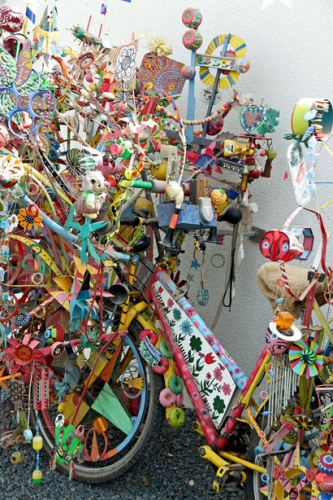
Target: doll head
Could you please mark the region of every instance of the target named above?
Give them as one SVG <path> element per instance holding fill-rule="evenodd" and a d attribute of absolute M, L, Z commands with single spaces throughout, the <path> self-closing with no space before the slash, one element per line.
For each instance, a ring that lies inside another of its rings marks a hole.
<path fill-rule="evenodd" d="M 266 345 L 271 355 L 276 356 L 284 354 L 287 350 L 290 345 L 290 342 L 279 338 L 277 334 L 271 332 L 270 328 L 267 328 L 267 330 L 265 334 L 265 337 Z"/>

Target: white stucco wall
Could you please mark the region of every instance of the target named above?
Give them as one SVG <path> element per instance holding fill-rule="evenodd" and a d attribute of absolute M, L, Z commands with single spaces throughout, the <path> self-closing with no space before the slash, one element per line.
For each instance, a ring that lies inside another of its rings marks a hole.
<path fill-rule="evenodd" d="M 278 150 L 278 156 L 274 162 L 272 178 L 255 181 L 251 189 L 254 201 L 259 204 L 259 213 L 255 215 L 254 225 L 266 229 L 281 228 L 285 220 L 296 207 L 290 179 L 283 182 L 283 174 L 287 170 L 286 151 L 289 143 L 283 139 L 284 134 L 290 133 L 290 116 L 295 103 L 303 97 L 322 97 L 333 101 L 333 57 L 332 0 L 292 0 L 293 10 L 288 9 L 280 0 L 276 0 L 265 10 L 261 11 L 262 0 L 232 0 L 228 1 L 196 0 L 193 4 L 188 0 L 133 0 L 129 3 L 118 0 L 107 1 L 109 11 L 105 17 L 99 14 L 101 2 L 96 0 L 57 0 L 52 4 L 58 6 L 62 45 L 74 44 L 73 38 L 67 29 L 76 24 L 87 25 L 88 17 L 92 14 L 91 31 L 97 34 L 102 22 L 104 35 L 108 33 L 114 45 L 129 41 L 132 32 L 142 30 L 161 33 L 167 36 L 174 49 L 172 58 L 190 64 L 190 52 L 183 47 L 181 40 L 185 29 L 180 17 L 185 8 L 194 6 L 200 9 L 203 15 L 203 22 L 199 30 L 205 39 L 200 52 L 204 52 L 210 41 L 217 35 L 230 32 L 243 38 L 247 44 L 247 57 L 251 63 L 251 70 L 239 78 L 235 88 L 241 93 L 250 92 L 258 105 L 263 100 L 280 111 L 280 124 L 273 136 L 274 149 Z M 261 348 L 264 331 L 271 317 L 270 305 L 261 295 L 257 287 L 255 278 L 257 270 L 264 261 L 255 243 L 244 239 L 245 258 L 238 272 L 236 294 L 231 311 L 223 310 L 216 333 L 225 346 L 248 374 Z M 209 248 L 206 259 L 205 284 L 211 293 L 208 307 L 197 306 L 196 299 L 198 280 L 192 286 L 190 294 L 196 307 L 210 326 L 224 290 L 225 278 L 224 271 L 211 268 L 209 264 L 212 253 L 221 253 L 228 257 L 227 247 Z M 323 150 L 316 166 L 316 181 L 333 181 L 333 158 Z M 314 208 L 330 199 L 332 191 L 330 185 L 320 186 L 311 203 Z M 225 122 L 224 131 L 241 132 L 236 116 L 229 116 Z M 205 116 L 205 108 L 198 98 L 197 118 Z M 299 220 L 315 225 L 315 218 L 306 213 Z M 323 214 L 328 230 L 332 210 L 326 209 Z M 38 13 L 39 18 L 48 2 L 39 0 Z M 186 87 L 181 102 L 183 113 L 186 108 Z M 146 42 L 142 41 L 140 50 L 142 55 L 146 50 Z M 185 259 L 184 274 L 188 271 L 189 259 Z M 197 92 L 203 88 L 202 83 L 197 79 Z M 15 0 L 15 4 L 22 7 L 26 2 Z M 225 90 L 225 102 L 232 93 Z M 188 257 L 193 256 L 190 249 Z"/>

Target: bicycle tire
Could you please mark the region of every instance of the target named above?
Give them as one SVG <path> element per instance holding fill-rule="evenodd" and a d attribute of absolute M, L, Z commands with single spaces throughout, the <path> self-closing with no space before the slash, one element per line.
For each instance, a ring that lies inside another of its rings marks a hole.
<path fill-rule="evenodd" d="M 138 347 L 139 332 L 143 329 L 136 320 L 130 327 L 122 349 L 127 351 L 118 356 L 132 356 L 143 368 L 142 372 L 146 396 L 146 400 L 141 402 L 142 396 L 138 397 L 140 405 L 135 426 L 135 432 L 130 432 L 130 439 L 124 437 L 119 447 L 124 447 L 112 457 L 105 460 L 93 461 L 87 459 L 86 453 L 82 464 L 74 462 L 74 478 L 80 482 L 93 483 L 102 483 L 111 481 L 124 474 L 129 470 L 140 464 L 149 454 L 160 431 L 165 411 L 159 402 L 159 394 L 164 385 L 162 377 L 154 373 L 141 357 Z M 54 435 L 54 423 L 55 411 L 50 409 L 38 412 L 39 416 L 39 433 L 43 438 L 46 455 L 52 456 L 55 444 Z M 68 465 L 64 463 L 57 463 L 57 470 L 68 475 Z M 98 417 L 94 409 L 90 417 L 86 415 L 83 423 L 86 429 L 87 423 Z M 119 434 L 119 430 L 109 421 L 109 433 Z M 111 383 L 114 390 L 119 390 L 119 379 Z M 36 416 L 33 411 L 34 421 Z M 53 425 L 49 424 L 53 419 Z M 133 352 L 128 354 L 129 349 Z M 127 407 L 128 412 L 132 411 Z"/>

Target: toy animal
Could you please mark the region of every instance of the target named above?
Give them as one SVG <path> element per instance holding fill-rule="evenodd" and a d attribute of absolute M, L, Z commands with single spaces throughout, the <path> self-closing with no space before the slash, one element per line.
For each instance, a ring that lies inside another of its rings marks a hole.
<path fill-rule="evenodd" d="M 103 204 L 106 198 L 106 190 L 105 179 L 103 175 L 100 171 L 93 171 L 87 172 L 82 182 L 82 194 L 76 203 L 76 215 L 80 215 L 89 219 L 96 219 Z"/>

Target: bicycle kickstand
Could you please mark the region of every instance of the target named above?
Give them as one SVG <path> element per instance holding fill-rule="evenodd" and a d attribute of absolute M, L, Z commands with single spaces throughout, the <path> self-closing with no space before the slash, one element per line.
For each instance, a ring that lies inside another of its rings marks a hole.
<path fill-rule="evenodd" d="M 217 468 L 216 473 L 216 477 L 213 482 L 213 489 L 218 492 L 230 492 L 239 490 L 240 483 L 244 483 L 246 480 L 245 467 L 240 464 L 231 464 L 227 462 L 212 450 L 210 446 L 205 445 L 199 448 L 199 453 L 201 457 L 211 462 Z"/>

